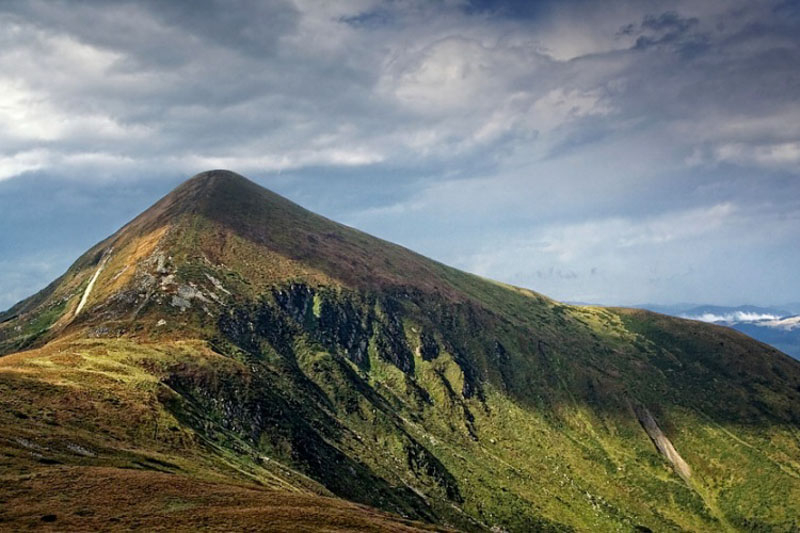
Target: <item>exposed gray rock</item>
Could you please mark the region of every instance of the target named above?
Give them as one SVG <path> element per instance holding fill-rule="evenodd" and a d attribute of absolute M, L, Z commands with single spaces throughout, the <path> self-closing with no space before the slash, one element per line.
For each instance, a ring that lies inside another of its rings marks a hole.
<path fill-rule="evenodd" d="M 206 303 L 210 303 L 210 300 L 199 290 L 195 287 L 190 285 L 183 285 L 178 288 L 178 297 L 188 300 L 196 299 Z"/>
<path fill-rule="evenodd" d="M 66 448 L 70 451 L 78 455 L 86 457 L 96 457 L 97 454 L 89 449 L 77 444 L 70 442 L 66 444 Z"/>
<path fill-rule="evenodd" d="M 680 477 L 686 481 L 691 477 L 691 470 L 685 461 L 676 450 L 671 442 L 661 430 L 650 412 L 647 408 L 642 406 L 634 408 L 638 419 L 638 420 L 661 454 L 672 464 L 675 471 Z"/>
<path fill-rule="evenodd" d="M 187 299 L 184 298 L 177 295 L 173 295 L 170 304 L 174 307 L 178 307 L 182 312 L 186 309 L 191 308 L 191 302 Z"/>
<path fill-rule="evenodd" d="M 216 289 L 229 295 L 232 294 L 226 289 L 225 289 L 221 282 L 213 276 L 210 275 L 206 273 L 205 276 L 209 279 Z"/>

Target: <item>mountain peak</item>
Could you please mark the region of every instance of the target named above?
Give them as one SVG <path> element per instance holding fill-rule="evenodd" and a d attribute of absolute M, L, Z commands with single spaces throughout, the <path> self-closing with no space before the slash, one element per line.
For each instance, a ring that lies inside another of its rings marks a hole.
<path fill-rule="evenodd" d="M 226 169 L 215 169 L 199 173 L 179 185 L 158 203 L 154 207 L 165 201 L 169 203 L 179 205 L 185 209 L 196 210 L 204 206 L 208 207 L 217 201 L 237 199 L 244 200 L 249 197 L 260 198 L 269 193 L 273 200 L 280 199 L 288 203 L 288 201 L 241 175 Z"/>
<path fill-rule="evenodd" d="M 198 173 L 178 186 L 171 194 L 179 194 L 184 191 L 191 191 L 196 193 L 203 192 L 237 191 L 243 191 L 257 189 L 264 189 L 257 184 L 243 176 L 230 170 L 222 169 L 214 169 Z"/>
<path fill-rule="evenodd" d="M 206 184 L 211 184 L 217 182 L 248 182 L 252 183 L 252 181 L 237 173 L 227 169 L 211 169 L 198 173 L 187 180 L 183 183 L 196 182 Z"/>
<path fill-rule="evenodd" d="M 269 280 L 276 281 L 288 279 L 303 280 L 308 278 L 334 280 L 352 288 L 403 287 L 413 286 L 428 292 L 444 292 L 454 299 L 462 300 L 466 297 L 453 289 L 451 269 L 402 247 L 365 234 L 355 229 L 328 219 L 309 210 L 230 170 L 216 169 L 202 172 L 185 181 L 92 251 L 93 265 L 99 254 L 113 249 L 116 253 L 131 242 L 140 239 L 146 239 L 169 227 L 172 239 L 161 244 L 165 254 L 218 262 L 246 269 L 257 262 L 279 262 L 281 266 L 270 269 Z"/>
<path fill-rule="evenodd" d="M 279 195 L 232 171 L 223 169 L 215 169 L 199 173 L 182 183 L 134 219 L 110 239 L 115 242 L 124 237 L 147 234 L 161 227 L 174 225 L 187 216 L 194 217 L 198 216 L 214 220 L 227 226 L 240 229 L 244 226 L 252 226 L 265 223 L 265 215 L 272 211 L 274 216 L 294 212 L 297 216 L 302 212 L 313 215 Z"/>

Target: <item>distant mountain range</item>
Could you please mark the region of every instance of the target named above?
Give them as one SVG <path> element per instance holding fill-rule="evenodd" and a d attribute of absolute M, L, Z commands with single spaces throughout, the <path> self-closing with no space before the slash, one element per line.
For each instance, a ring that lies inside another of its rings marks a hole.
<path fill-rule="evenodd" d="M 784 304 L 778 308 L 747 305 L 732 307 L 708 305 L 682 304 L 668 306 L 649 304 L 639 305 L 635 307 L 675 316 L 731 327 L 772 346 L 795 358 L 800 360 L 800 303 Z"/>

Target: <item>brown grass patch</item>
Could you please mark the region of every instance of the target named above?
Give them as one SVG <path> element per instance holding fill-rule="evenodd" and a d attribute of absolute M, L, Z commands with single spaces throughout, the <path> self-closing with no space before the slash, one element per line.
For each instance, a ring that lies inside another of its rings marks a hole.
<path fill-rule="evenodd" d="M 338 499 L 295 493 L 266 490 L 252 486 L 204 482 L 184 476 L 141 470 L 89 467 L 52 467 L 40 469 L 20 479 L 4 479 L 0 491 L 0 530 L 77 531 L 276 531 L 309 532 L 371 531 L 412 532 L 446 530 L 417 523 Z"/>

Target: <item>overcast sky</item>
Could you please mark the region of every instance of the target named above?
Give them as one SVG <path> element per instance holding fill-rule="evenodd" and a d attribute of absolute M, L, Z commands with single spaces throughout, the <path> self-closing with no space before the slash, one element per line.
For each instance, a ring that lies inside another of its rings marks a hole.
<path fill-rule="evenodd" d="M 614 304 L 695 302 L 725 304 L 779 304 L 800 298 L 800 3 L 759 1 L 588 1 L 518 2 L 460 1 L 332 2 L 314 1 L 102 2 L 0 1 L 0 309 L 44 287 L 85 251 L 192 174 L 214 167 L 235 170 L 313 210 L 468 271 L 537 290 L 556 298 Z"/>

